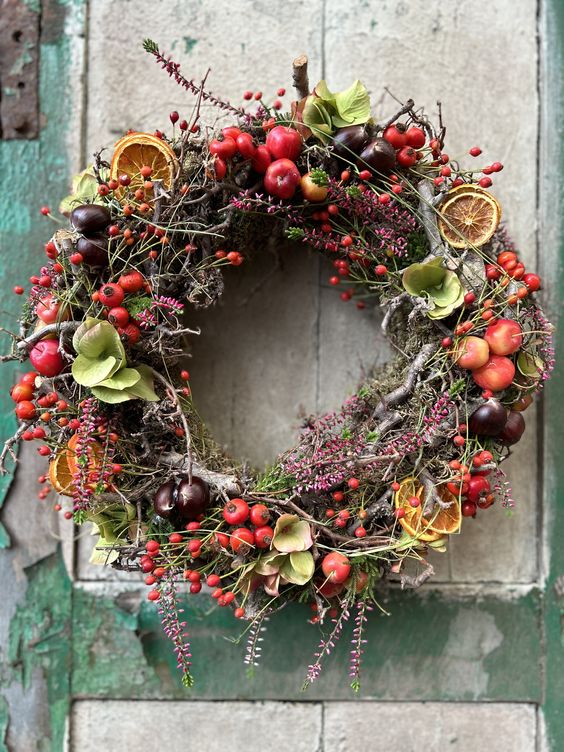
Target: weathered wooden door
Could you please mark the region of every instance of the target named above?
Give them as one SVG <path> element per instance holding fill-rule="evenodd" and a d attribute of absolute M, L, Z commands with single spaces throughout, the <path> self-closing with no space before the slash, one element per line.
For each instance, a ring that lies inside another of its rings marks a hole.
<path fill-rule="evenodd" d="M 564 523 L 564 466 L 560 459 L 564 376 L 559 368 L 512 462 L 511 475 L 517 505 L 511 517 L 500 507 L 465 525 L 465 533 L 435 565 L 439 575 L 420 592 L 407 595 L 391 587 L 382 600 L 391 615 L 372 618 L 361 702 L 353 703 L 346 676 L 346 640 L 316 685 L 304 696 L 298 688 L 318 636 L 301 609 L 285 609 L 269 623 L 263 662 L 252 681 L 245 677 L 242 645 L 231 645 L 222 635 L 237 636 L 239 627 L 228 613 L 207 614 L 209 600 L 192 598 L 188 617 L 194 650 L 195 689 L 183 690 L 154 612 L 138 579 L 88 565 L 89 542 L 81 530 L 74 542 L 67 526 L 36 499 L 36 478 L 43 467 L 30 447 L 7 495 L 2 518 L 2 575 L 0 750 L 61 750 L 66 738 L 72 750 L 215 750 L 228 743 L 232 749 L 356 750 L 472 748 L 525 752 L 564 749 L 564 555 L 559 536 Z M 325 77 L 338 89 L 360 74 L 376 101 L 386 85 L 399 98 L 413 97 L 432 111 L 440 98 L 449 127 L 446 141 L 453 156 L 475 144 L 507 165 L 495 188 L 524 260 L 544 274 L 546 304 L 555 319 L 564 279 L 560 267 L 563 161 L 561 147 L 564 8 L 558 0 L 472 0 L 447 4 L 432 0 L 323 0 L 180 2 L 133 3 L 126 0 L 5 2 L 1 6 L 0 102 L 1 236 L 3 323 L 9 329 L 20 303 L 9 290 L 35 272 L 51 227 L 38 211 L 66 194 L 68 181 L 101 143 L 110 146 L 126 129 L 166 127 L 169 110 L 188 112 L 192 103 L 144 55 L 140 41 L 149 34 L 182 59 L 185 72 L 198 77 L 212 66 L 212 89 L 237 100 L 245 88 L 260 87 L 268 96 L 289 83 L 290 60 L 303 50 L 309 52 L 312 79 Z M 356 384 L 362 370 L 388 358 L 376 311 L 347 307 L 326 283 L 329 270 L 300 248 L 258 248 L 255 265 L 234 274 L 223 308 L 200 318 L 206 338 L 193 343 L 192 373 L 196 400 L 217 437 L 235 454 L 261 464 L 289 445 L 301 414 L 332 407 Z M 30 126 L 15 128 L 13 103 L 36 85 L 39 105 L 26 99 Z M 7 368 L 3 368 L 2 431 L 7 436 L 14 429 Z M 393 109 L 389 95 L 381 97 L 381 110 Z M 39 78 L 28 74 L 37 63 Z"/>

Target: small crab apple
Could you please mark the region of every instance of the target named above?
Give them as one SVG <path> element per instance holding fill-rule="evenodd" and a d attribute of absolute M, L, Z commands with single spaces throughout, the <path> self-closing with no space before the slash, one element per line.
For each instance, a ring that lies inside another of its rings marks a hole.
<path fill-rule="evenodd" d="M 496 355 L 491 355 L 489 359 L 480 367 L 472 371 L 472 376 L 474 380 L 481 388 L 490 390 L 494 392 L 500 391 L 510 386 L 515 375 L 515 367 L 512 361 L 507 357 Z"/>
<path fill-rule="evenodd" d="M 498 319 L 496 322 L 488 326 L 484 335 L 484 339 L 488 343 L 490 351 L 496 355 L 509 355 L 515 352 L 522 346 L 523 336 L 523 332 L 521 327 L 516 321 L 509 319 Z"/>
<path fill-rule="evenodd" d="M 221 141 L 217 139 L 212 140 L 209 145 L 209 149 L 210 153 L 225 161 L 228 161 L 234 157 L 237 152 L 237 146 L 236 141 L 232 138 L 228 137 Z"/>
<path fill-rule="evenodd" d="M 321 566 L 322 570 L 328 581 L 334 584 L 344 583 L 349 576 L 351 568 L 350 560 L 344 554 L 337 552 L 331 552 L 323 558 Z"/>
<path fill-rule="evenodd" d="M 65 362 L 59 350 L 59 345 L 58 340 L 42 340 L 33 347 L 29 354 L 29 358 L 34 368 L 41 376 L 50 377 L 58 375 L 65 368 Z"/>
<path fill-rule="evenodd" d="M 254 171 L 260 174 L 265 174 L 272 161 L 272 160 L 269 150 L 263 145 L 259 145 L 251 159 L 251 165 Z"/>
<path fill-rule="evenodd" d="M 26 400 L 22 400 L 17 403 L 15 411 L 17 416 L 19 420 L 31 420 L 35 418 L 37 414 L 35 406 L 32 401 Z M 32 436 L 33 439 L 33 433 Z"/>
<path fill-rule="evenodd" d="M 300 174 L 294 162 L 286 158 L 281 158 L 271 163 L 267 169 L 264 178 L 264 186 L 267 192 L 272 195 L 282 199 L 288 199 L 292 198 L 301 179 Z"/>
<path fill-rule="evenodd" d="M 489 348 L 488 344 L 484 339 L 474 336 L 467 336 L 456 343 L 453 353 L 453 358 L 455 362 L 459 367 L 472 370 L 481 367 L 488 361 L 489 355 Z"/>
<path fill-rule="evenodd" d="M 236 141 L 237 147 L 241 156 L 245 159 L 251 159 L 255 156 L 257 149 L 256 145 L 254 143 L 253 138 L 251 134 L 247 132 L 242 132 L 237 136 Z"/>
<path fill-rule="evenodd" d="M 70 318 L 70 311 L 67 306 L 63 307 L 60 302 L 52 293 L 48 293 L 39 300 L 35 307 L 35 313 L 44 323 L 49 324 L 68 319 Z"/>
<path fill-rule="evenodd" d="M 318 185 L 312 180 L 310 171 L 300 179 L 300 188 L 305 199 L 311 202 L 321 202 L 326 200 L 328 192 L 328 188 L 325 186 Z"/>
<path fill-rule="evenodd" d="M 274 160 L 285 159 L 295 161 L 301 153 L 303 145 L 303 139 L 299 132 L 293 128 L 285 126 L 275 126 L 268 134 L 266 140 L 266 147 Z"/>

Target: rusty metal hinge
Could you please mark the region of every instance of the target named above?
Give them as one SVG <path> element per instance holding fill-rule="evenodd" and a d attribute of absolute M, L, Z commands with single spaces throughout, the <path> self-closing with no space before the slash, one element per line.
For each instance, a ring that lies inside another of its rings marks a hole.
<path fill-rule="evenodd" d="M 16 139 L 33 139 L 38 137 L 39 129 L 39 105 L 38 101 L 40 13 L 32 8 L 34 4 L 20 0 L 0 0 L 0 136 L 1 140 Z"/>

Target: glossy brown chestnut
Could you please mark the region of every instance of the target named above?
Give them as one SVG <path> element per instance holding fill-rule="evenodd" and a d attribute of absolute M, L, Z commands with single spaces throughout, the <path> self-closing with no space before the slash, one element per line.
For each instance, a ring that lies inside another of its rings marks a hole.
<path fill-rule="evenodd" d="M 510 446 L 517 443 L 521 438 L 525 429 L 525 422 L 522 413 L 517 411 L 511 411 L 508 417 L 505 426 L 497 438 L 505 445 Z"/>
<path fill-rule="evenodd" d="M 209 504 L 210 496 L 208 484 L 204 480 L 197 476 L 192 476 L 191 484 L 188 476 L 182 476 L 179 481 L 177 488 L 176 509 L 182 518 L 189 521 L 195 521 L 200 515 L 204 513 Z"/>
<path fill-rule="evenodd" d="M 470 432 L 477 435 L 495 437 L 499 435 L 506 423 L 507 419 L 507 410 L 497 399 L 491 398 L 478 407 L 470 416 L 468 424 Z"/>
<path fill-rule="evenodd" d="M 161 517 L 166 518 L 170 517 L 175 508 L 175 499 L 176 493 L 174 480 L 169 480 L 160 486 L 153 499 L 153 507 L 155 512 Z"/>
<path fill-rule="evenodd" d="M 360 158 L 358 162 L 359 169 L 364 169 L 369 168 L 380 174 L 387 175 L 393 168 L 396 162 L 395 150 L 387 141 L 382 138 L 376 138 L 367 145 L 360 154 Z"/>
<path fill-rule="evenodd" d="M 105 229 L 111 223 L 111 216 L 109 210 L 104 206 L 96 204 L 85 204 L 77 207 L 73 210 L 70 216 L 70 222 L 76 231 L 89 235 L 95 234 Z"/>

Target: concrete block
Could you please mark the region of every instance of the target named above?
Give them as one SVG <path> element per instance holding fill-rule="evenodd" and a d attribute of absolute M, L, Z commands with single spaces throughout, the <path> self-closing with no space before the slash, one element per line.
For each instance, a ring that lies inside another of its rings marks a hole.
<path fill-rule="evenodd" d="M 324 719 L 324 752 L 386 752 L 391 749 L 400 749 L 405 752 L 433 751 L 447 749 L 456 752 L 474 752 L 478 750 L 501 752 L 532 752 L 535 748 L 536 728 L 536 712 L 533 704 L 468 703 L 380 703 L 368 702 L 363 703 L 326 703 Z"/>
<path fill-rule="evenodd" d="M 228 749 L 238 752 L 262 752 L 265 748 L 272 752 L 321 752 L 322 704 L 271 702 L 258 703 L 244 702 L 221 702 L 97 701 L 79 701 L 74 704 L 72 713 L 71 752 L 98 752 L 102 750 L 125 750 L 149 752 L 211 752 Z"/>
<path fill-rule="evenodd" d="M 275 101 L 277 88 L 284 85 L 290 92 L 292 59 L 304 52 L 308 53 L 313 71 L 320 73 L 322 40 L 322 1 L 318 0 L 307 4 L 299 0 L 274 3 L 263 0 L 234 4 L 228 0 L 213 2 L 157 0 L 151 4 L 150 22 L 137 3 L 99 0 L 90 7 L 88 84 L 89 98 L 87 149 L 89 155 L 101 145 L 111 146 L 129 127 L 138 130 L 170 127 L 168 112 L 177 108 L 184 118 L 190 116 L 195 99 L 169 78 L 142 49 L 142 41 L 149 34 L 160 46 L 162 50 L 173 54 L 187 77 L 200 81 L 210 67 L 208 86 L 218 96 L 229 98 L 234 104 L 241 105 L 243 91 L 250 88 L 262 90 L 267 101 Z M 205 116 L 208 121 L 217 119 L 219 112 L 214 109 Z"/>

